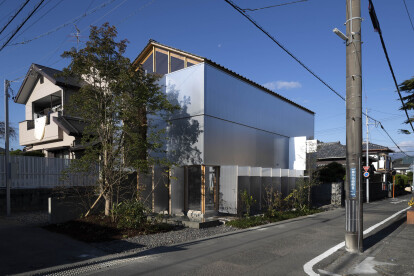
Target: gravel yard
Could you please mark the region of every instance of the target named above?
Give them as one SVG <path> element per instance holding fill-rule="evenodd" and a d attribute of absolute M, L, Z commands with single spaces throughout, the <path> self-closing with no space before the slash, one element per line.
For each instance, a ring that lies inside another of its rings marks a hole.
<path fill-rule="evenodd" d="M 168 232 L 137 236 L 124 239 L 105 242 L 91 243 L 92 246 L 109 253 L 120 253 L 130 251 L 136 251 L 136 252 L 160 246 L 170 246 L 178 243 L 187 242 L 220 234 L 231 232 L 238 230 L 239 229 L 222 225 L 220 226 L 201 229 L 186 228 L 182 228 Z M 24 213 L 18 213 L 14 214 L 10 217 L 3 217 L 4 219 L 18 222 L 22 224 L 41 226 L 46 225 L 48 221 L 48 214 L 45 212 L 26 212 Z"/>
<path fill-rule="evenodd" d="M 121 240 L 97 243 L 91 244 L 94 246 L 109 253 L 119 253 L 129 251 L 140 251 L 161 246 L 170 246 L 174 244 L 193 241 L 198 239 L 205 238 L 216 235 L 231 232 L 238 230 L 238 228 L 222 226 L 200 229 L 185 228 L 168 232 L 146 235 L 137 236 Z"/>

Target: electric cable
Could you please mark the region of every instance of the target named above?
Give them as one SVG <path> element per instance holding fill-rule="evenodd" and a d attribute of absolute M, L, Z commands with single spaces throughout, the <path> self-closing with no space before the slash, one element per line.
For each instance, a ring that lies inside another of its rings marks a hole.
<path fill-rule="evenodd" d="M 29 29 L 32 27 L 54 9 L 60 4 L 64 1 L 62 0 L 60 0 L 53 6 L 44 13 L 43 14 L 39 16 L 40 17 L 29 26 L 16 36 L 13 40 L 17 39 L 19 37 L 23 34 Z M 50 2 L 48 2 L 42 7 L 46 7 L 46 5 Z"/>
<path fill-rule="evenodd" d="M 30 1 L 31 0 L 26 0 L 26 1 L 18 10 L 8 22 L 8 24 L 7 22 L 0 31 L 0 36 L 3 32 L 16 17 L 23 9 Z"/>
<path fill-rule="evenodd" d="M 403 0 L 404 5 L 409 19 L 411 24 L 411 26 L 414 32 L 414 27 L 411 16 L 410 14 L 405 0 Z"/>
<path fill-rule="evenodd" d="M 407 108 L 402 98 L 400 90 L 397 82 L 396 79 L 393 68 L 390 61 L 386 47 L 384 41 L 378 18 L 377 17 L 373 4 L 371 0 L 369 0 L 369 12 L 373 26 L 375 31 L 378 32 L 383 50 L 390 70 L 393 78 L 393 80 L 399 96 L 399 98 L 402 104 L 402 108 L 405 112 L 407 119 L 407 121 L 410 125 L 413 132 L 414 134 L 414 127 L 410 118 L 408 114 Z"/>
<path fill-rule="evenodd" d="M 24 44 L 26 44 L 43 37 L 51 34 L 69 25 L 71 25 L 81 19 L 93 13 L 94 13 L 100 9 L 105 7 L 117 0 L 110 0 L 96 7 L 88 12 L 81 15 L 57 27 L 49 31 L 39 35 L 33 38 L 23 41 L 9 44 L 8 46 L 14 46 Z"/>
<path fill-rule="evenodd" d="M 4 48 L 11 40 L 24 25 L 33 15 L 35 13 L 45 0 L 41 0 L 38 4 L 26 18 L 18 27 L 9 38 L 2 46 L 0 49 L 0 53 Z"/>
<path fill-rule="evenodd" d="M 226 2 L 230 5 L 247 19 L 260 30 L 274 42 L 283 50 L 296 61 L 304 68 L 310 73 L 327 87 L 339 97 L 345 101 L 346 99 L 338 92 L 334 89 L 308 67 L 292 53 L 277 40 L 269 33 L 255 21 L 239 7 L 230 0 L 223 0 Z"/>
<path fill-rule="evenodd" d="M 283 50 L 303 67 L 329 89 L 339 97 L 346 102 L 346 99 L 338 92 L 334 89 L 308 67 L 301 61 L 295 56 L 286 48 L 255 21 L 238 6 L 235 4 L 230 0 L 223 0 L 226 2 L 247 19 L 267 36 L 274 42 Z M 384 127 L 381 122 L 362 112 L 362 114 L 379 124 L 382 129 L 387 135 L 390 139 L 400 150 L 400 151 L 408 156 L 405 152 L 403 152 L 389 134 Z"/>
<path fill-rule="evenodd" d="M 276 7 L 288 5 L 297 3 L 301 2 L 305 2 L 309 0 L 298 0 L 300 1 L 296 1 L 285 3 L 269 6 L 264 7 L 260 8 L 249 9 L 249 8 L 245 9 L 241 9 L 245 12 L 246 11 L 254 11 L 266 9 Z"/>

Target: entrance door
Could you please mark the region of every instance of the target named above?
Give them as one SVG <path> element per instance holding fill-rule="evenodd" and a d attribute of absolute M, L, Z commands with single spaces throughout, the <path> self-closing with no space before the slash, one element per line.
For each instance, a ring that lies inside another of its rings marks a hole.
<path fill-rule="evenodd" d="M 204 197 L 204 212 L 203 212 L 206 216 L 210 216 L 218 214 L 219 201 L 218 203 L 219 198 L 218 193 L 219 189 L 218 188 L 219 183 L 218 178 L 219 180 L 219 167 L 215 166 L 205 166 L 205 174 Z"/>

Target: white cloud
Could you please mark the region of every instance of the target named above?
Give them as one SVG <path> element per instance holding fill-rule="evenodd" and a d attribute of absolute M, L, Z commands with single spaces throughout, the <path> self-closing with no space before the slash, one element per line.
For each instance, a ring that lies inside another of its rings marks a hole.
<path fill-rule="evenodd" d="M 263 86 L 271 90 L 288 90 L 302 87 L 301 83 L 300 83 L 296 81 L 272 81 L 274 82 L 270 82 L 263 84 Z"/>

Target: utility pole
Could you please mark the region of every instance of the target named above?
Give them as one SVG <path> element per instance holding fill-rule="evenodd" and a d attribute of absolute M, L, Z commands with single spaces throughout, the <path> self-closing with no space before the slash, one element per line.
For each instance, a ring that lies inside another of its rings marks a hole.
<path fill-rule="evenodd" d="M 366 107 L 366 166 L 369 167 L 370 167 L 369 160 L 369 127 L 368 114 L 368 110 Z M 366 202 L 369 203 L 369 177 L 366 177 Z"/>
<path fill-rule="evenodd" d="M 11 216 L 10 192 L 11 180 L 10 176 L 11 170 L 10 172 L 9 151 L 9 112 L 8 107 L 9 93 L 8 94 L 9 81 L 5 79 L 4 83 L 4 87 L 5 99 L 4 97 L 5 105 L 5 157 L 4 168 L 5 172 L 6 190 L 6 212 L 7 216 Z"/>
<path fill-rule="evenodd" d="M 350 252 L 363 252 L 363 213 L 361 189 L 361 174 L 362 140 L 362 82 L 361 49 L 361 11 L 360 0 L 346 0 L 346 34 L 347 38 L 346 49 L 346 159 L 346 174 L 345 197 L 346 221 L 345 244 L 346 250 Z"/>

